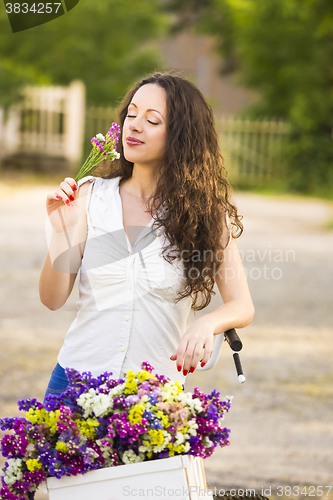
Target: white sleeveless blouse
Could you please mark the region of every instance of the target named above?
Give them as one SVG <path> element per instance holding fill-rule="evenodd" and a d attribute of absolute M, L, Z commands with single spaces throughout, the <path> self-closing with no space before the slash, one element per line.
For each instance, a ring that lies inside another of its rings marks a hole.
<path fill-rule="evenodd" d="M 76 304 L 78 309 L 77 315 L 70 327 L 58 356 L 58 362 L 63 368 L 70 367 L 82 372 L 91 371 L 94 377 L 106 371 L 112 372 L 114 378 L 124 377 L 126 370 L 139 371 L 144 360 L 150 363 L 158 374 L 162 374 L 183 384 L 186 378 L 176 370 L 176 362 L 169 359 L 177 350 L 182 336 L 185 332 L 192 301 L 189 296 L 175 304 L 173 300 L 186 284 L 185 269 L 181 259 L 176 259 L 170 264 L 162 257 L 161 252 L 166 242 L 163 230 L 152 231 L 154 219 L 145 227 L 129 227 L 128 231 L 131 241 L 135 241 L 133 248 L 124 230 L 121 198 L 119 192 L 119 184 L 121 177 L 106 179 L 90 176 L 86 176 L 78 182 L 78 186 L 91 179 L 86 202 L 88 234 L 80 269 L 79 285 L 79 298 Z"/>

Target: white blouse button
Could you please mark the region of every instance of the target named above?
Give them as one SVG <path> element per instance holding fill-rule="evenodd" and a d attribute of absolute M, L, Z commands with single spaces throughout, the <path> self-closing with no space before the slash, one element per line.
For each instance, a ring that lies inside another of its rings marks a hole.
<path fill-rule="evenodd" d="M 121 346 L 120 350 L 123 352 L 126 350 L 125 346 Z"/>
<path fill-rule="evenodd" d="M 131 318 L 127 315 L 125 317 L 126 322 L 127 321 Z"/>
<path fill-rule="evenodd" d="M 133 288 L 132 287 L 132 284 L 128 284 L 129 289 Z"/>

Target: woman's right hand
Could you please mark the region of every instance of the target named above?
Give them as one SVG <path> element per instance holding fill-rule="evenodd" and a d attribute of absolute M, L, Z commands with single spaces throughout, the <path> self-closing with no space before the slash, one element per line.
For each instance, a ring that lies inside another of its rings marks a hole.
<path fill-rule="evenodd" d="M 71 227 L 75 227 L 79 218 L 79 209 L 77 201 L 78 195 L 78 186 L 73 178 L 66 177 L 63 182 L 61 182 L 58 189 L 53 193 L 47 194 L 46 208 L 50 223 L 56 232 L 63 232 Z"/>

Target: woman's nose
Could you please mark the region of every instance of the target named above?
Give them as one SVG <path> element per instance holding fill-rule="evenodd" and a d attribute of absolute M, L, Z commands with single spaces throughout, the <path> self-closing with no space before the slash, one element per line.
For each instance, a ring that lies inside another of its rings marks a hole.
<path fill-rule="evenodd" d="M 139 121 L 138 121 L 137 117 L 134 119 L 130 121 L 129 127 L 131 131 L 139 131 L 139 133 L 142 129 L 142 128 Z"/>

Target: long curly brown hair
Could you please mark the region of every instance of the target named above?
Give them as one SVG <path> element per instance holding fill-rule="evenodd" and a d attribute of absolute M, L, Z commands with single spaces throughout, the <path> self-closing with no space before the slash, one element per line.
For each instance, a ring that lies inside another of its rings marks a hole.
<path fill-rule="evenodd" d="M 146 202 L 147 210 L 155 220 L 154 229 L 162 227 L 170 244 L 163 249 L 163 257 L 170 263 L 177 258 L 181 258 L 185 267 L 186 283 L 183 291 L 179 292 L 175 302 L 189 296 L 193 297 L 191 308 L 195 311 L 202 310 L 210 303 L 217 271 L 223 259 L 223 250 L 222 241 L 227 242 L 229 235 L 225 214 L 230 218 L 232 235 L 235 239 L 243 233 L 242 216 L 238 215 L 236 206 L 231 202 L 231 188 L 227 180 L 227 174 L 219 147 L 217 134 L 214 125 L 213 112 L 200 91 L 194 84 L 176 72 L 162 72 L 149 76 L 138 83 L 125 95 L 118 109 L 120 127 L 122 131 L 128 107 L 136 91 L 143 85 L 153 83 L 165 89 L 167 97 L 167 146 L 155 192 Z M 119 176 L 126 180 L 132 176 L 133 164 L 125 159 L 120 135 L 118 150 L 121 158 L 111 163 L 109 176 L 104 174 L 103 178 L 113 178 Z M 163 203 L 168 208 L 157 213 Z M 197 305 L 199 295 L 203 300 Z"/>

